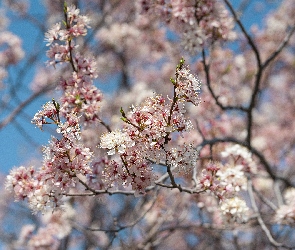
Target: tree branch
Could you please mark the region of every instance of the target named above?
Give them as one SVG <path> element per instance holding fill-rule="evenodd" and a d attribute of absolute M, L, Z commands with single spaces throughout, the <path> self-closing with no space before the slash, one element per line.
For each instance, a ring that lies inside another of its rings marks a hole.
<path fill-rule="evenodd" d="M 266 68 L 269 64 L 272 61 L 279 55 L 281 51 L 285 48 L 293 34 L 294 34 L 295 30 L 295 23 L 291 28 L 289 32 L 286 36 L 282 42 L 274 52 L 269 57 L 261 66 L 262 69 Z"/>
<path fill-rule="evenodd" d="M 257 220 L 261 227 L 268 239 L 271 244 L 276 247 L 282 247 L 286 248 L 291 249 L 291 247 L 286 246 L 282 243 L 277 242 L 272 236 L 270 231 L 265 224 L 262 218 L 259 210 L 256 203 L 252 187 L 253 186 L 252 182 L 250 178 L 248 178 L 248 191 L 253 209 L 256 214 Z"/>
<path fill-rule="evenodd" d="M 46 86 L 38 91 L 34 93 L 27 99 L 23 102 L 16 108 L 5 118 L 0 122 L 0 130 L 2 129 L 16 118 L 17 115 L 27 106 L 31 103 L 38 97 L 50 90 L 56 85 L 52 86 Z"/>

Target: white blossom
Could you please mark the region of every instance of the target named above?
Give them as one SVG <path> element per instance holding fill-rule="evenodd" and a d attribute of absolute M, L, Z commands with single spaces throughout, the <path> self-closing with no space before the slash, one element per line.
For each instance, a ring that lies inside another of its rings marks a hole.
<path fill-rule="evenodd" d="M 100 147 L 109 149 L 108 154 L 109 155 L 114 155 L 116 152 L 116 150 L 119 154 L 123 154 L 125 151 L 127 147 L 131 147 L 135 144 L 128 135 L 128 134 L 123 132 L 119 130 L 117 130 L 107 133 L 106 133 L 101 136 L 101 140 Z"/>
<path fill-rule="evenodd" d="M 232 197 L 234 198 L 230 198 L 223 201 L 222 202 L 220 207 L 223 213 L 227 218 L 229 221 L 244 222 L 246 221 L 248 216 L 247 215 L 249 209 L 247 206 L 245 201 L 238 197 Z"/>

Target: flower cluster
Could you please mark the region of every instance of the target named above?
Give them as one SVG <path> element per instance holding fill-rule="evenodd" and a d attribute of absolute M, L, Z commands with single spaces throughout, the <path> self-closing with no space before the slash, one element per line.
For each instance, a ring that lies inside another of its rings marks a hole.
<path fill-rule="evenodd" d="M 123 23 L 116 23 L 111 25 L 108 29 L 106 28 L 101 29 L 97 35 L 97 38 L 104 43 L 114 48 L 114 50 L 120 53 L 128 46 L 132 45 L 135 39 L 136 39 L 141 35 L 140 30 L 139 30 L 135 27 L 129 24 Z"/>
<path fill-rule="evenodd" d="M 75 175 L 79 173 L 85 175 L 92 172 L 88 164 L 92 158 L 92 154 L 89 149 L 90 148 L 86 148 L 81 144 L 73 140 L 69 140 L 69 138 L 64 137 L 60 140 L 53 137 L 49 145 L 43 149 L 44 153 L 43 174 L 47 175 L 47 181 L 49 177 L 53 178 L 54 185 L 60 187 L 66 191 L 71 186 L 74 181 L 72 178 L 77 176 Z"/>
<path fill-rule="evenodd" d="M 163 96 L 159 95 L 155 95 L 154 97 L 147 98 L 141 105 L 137 106 L 133 106 L 126 116 L 127 117 L 122 117 L 126 123 L 125 129 L 133 140 L 139 140 L 153 147 L 160 147 L 164 145 L 166 136 L 173 132 L 181 132 L 190 131 L 193 127 L 191 121 L 184 116 L 184 113 L 187 111 L 183 108 L 185 107 L 183 103 L 178 101 L 174 103 L 171 99 L 167 101 Z"/>
<path fill-rule="evenodd" d="M 167 164 L 180 173 L 190 173 L 196 166 L 198 157 L 198 153 L 195 148 L 191 145 L 183 144 L 185 145 L 182 145 L 177 148 L 173 148 L 166 152 Z"/>
<path fill-rule="evenodd" d="M 126 150 L 127 147 L 131 147 L 135 144 L 128 135 L 128 134 L 118 130 L 112 132 L 104 134 L 101 136 L 101 140 L 100 147 L 103 148 L 109 148 L 108 155 L 114 155 L 117 151 L 119 154 L 123 154 Z"/>
<path fill-rule="evenodd" d="M 61 85 L 64 91 L 64 94 L 61 99 L 61 108 L 60 110 L 61 114 L 65 116 L 68 113 L 74 112 L 81 115 L 85 122 L 89 122 L 96 121 L 99 117 L 99 112 L 101 104 L 102 96 L 101 92 L 94 86 L 91 77 L 80 74 L 73 72 L 72 76 L 68 79 L 61 80 Z M 90 67 L 85 65 L 85 68 Z"/>
<path fill-rule="evenodd" d="M 66 202 L 64 207 L 63 205 L 63 211 L 59 210 L 54 213 L 48 211 L 42 218 L 42 227 L 38 228 L 38 229 L 34 235 L 35 227 L 36 226 L 28 224 L 23 227 L 19 238 L 15 245 L 20 246 L 26 246 L 30 249 L 58 249 L 60 244 L 60 240 L 70 234 L 72 229 L 71 221 L 74 217 L 75 213 L 74 209 Z"/>
<path fill-rule="evenodd" d="M 243 167 L 242 165 L 230 165 L 232 164 L 223 165 L 220 163 L 209 163 L 206 168 L 202 170 L 201 176 L 199 179 L 199 188 L 207 191 L 217 197 L 220 202 L 222 211 L 225 216 L 226 214 L 226 221 L 230 218 L 235 221 L 240 222 L 245 221 L 246 215 L 244 212 L 248 210 L 245 202 L 241 198 L 237 196 L 239 191 L 247 189 L 247 180 L 244 174 Z"/>
<path fill-rule="evenodd" d="M 21 60 L 24 56 L 24 52 L 21 46 L 21 39 L 12 33 L 8 31 L 1 31 L 1 26 L 0 28 L 0 59 L 1 57 L 0 66 L 0 89 L 2 86 L 2 82 L 7 75 L 7 71 L 6 69 L 9 65 L 14 64 L 15 64 Z M 3 15 L 3 13 L 0 14 Z"/>
<path fill-rule="evenodd" d="M 84 176 L 91 173 L 91 170 L 89 164 L 92 158 L 92 154 L 89 149 L 85 147 L 79 142 L 80 136 L 80 129 L 78 123 L 78 119 L 73 113 L 72 115 L 68 115 L 66 123 L 58 123 L 58 127 L 57 132 L 61 134 L 61 139 L 59 139 L 52 137 L 48 146 L 44 147 L 43 151 L 44 155 L 44 159 L 42 167 L 37 171 L 31 167 L 30 168 L 20 167 L 11 171 L 10 175 L 8 175 L 6 185 L 7 189 L 14 191 L 16 199 L 23 199 L 28 198 L 30 206 L 34 212 L 40 211 L 44 212 L 48 208 L 54 208 L 59 207 L 62 203 L 61 199 L 63 194 L 69 191 L 70 188 L 75 186 L 77 175 L 81 174 Z M 49 112 L 47 117 L 51 117 L 51 113 Z"/>
<path fill-rule="evenodd" d="M 40 174 L 32 167 L 25 167 L 21 166 L 12 170 L 6 179 L 6 189 L 14 192 L 16 200 L 23 200 L 27 198 L 29 202 L 30 206 L 34 212 L 41 211 L 45 211 L 46 206 L 54 207 L 53 203 L 55 199 L 51 197 L 50 192 L 46 184 L 42 182 L 42 174 Z"/>
<path fill-rule="evenodd" d="M 227 165 L 223 167 L 216 173 L 217 178 L 220 180 L 220 186 L 222 186 L 226 192 L 238 192 L 241 190 L 246 190 L 247 188 L 247 180 L 244 174 L 243 170 L 243 166 L 239 165 L 233 165 L 235 166 L 229 165 Z"/>
<path fill-rule="evenodd" d="M 251 152 L 246 148 L 240 145 L 236 144 L 235 145 L 226 147 L 224 151 L 221 152 L 221 156 L 225 158 L 230 156 L 235 158 L 235 162 L 237 162 L 238 158 L 242 158 L 241 164 L 244 168 L 244 170 L 246 170 L 250 172 L 256 172 L 256 164 L 253 159 L 252 156 Z"/>
<path fill-rule="evenodd" d="M 223 165 L 220 163 L 211 163 L 206 166 L 206 168 L 202 170 L 201 176 L 199 182 L 200 187 L 213 193 L 217 197 L 221 200 L 234 195 L 238 192 L 242 190 L 247 190 L 247 180 L 244 174 L 243 170 L 243 166 L 239 165 L 230 165 L 232 164 Z"/>
<path fill-rule="evenodd" d="M 121 157 L 122 161 L 117 159 L 101 161 L 99 166 L 105 170 L 102 171 L 103 181 L 108 187 L 112 187 L 116 186 L 120 187 L 122 186 L 127 187 L 131 184 L 132 189 L 135 190 L 135 195 L 144 194 L 147 187 L 150 186 L 155 179 L 155 177 L 152 171 L 151 165 L 152 164 L 142 157 L 140 151 L 134 149 L 133 151 L 129 151 L 124 153 Z"/>
<path fill-rule="evenodd" d="M 225 200 L 222 202 L 220 208 L 225 216 L 226 216 L 227 221 L 230 222 L 235 221 L 239 223 L 246 222 L 248 218 L 247 214 L 249 210 L 249 209 L 247 206 L 245 201 L 238 197 L 234 197 Z"/>
<path fill-rule="evenodd" d="M 51 65 L 55 65 L 58 63 L 69 62 L 74 72 L 70 76 L 60 81 L 60 85 L 64 93 L 61 99 L 61 106 L 60 111 L 62 115 L 66 116 L 66 114 L 74 112 L 74 113 L 81 114 L 85 122 L 90 122 L 98 120 L 98 113 L 100 109 L 100 102 L 102 98 L 102 93 L 93 85 L 93 80 L 98 77 L 97 70 L 97 65 L 93 57 L 90 58 L 84 57 L 74 50 L 79 46 L 74 44 L 74 38 L 81 36 L 85 36 L 87 33 L 87 29 L 89 26 L 89 21 L 88 17 L 79 14 L 80 10 L 73 6 L 65 7 L 66 22 L 65 23 L 66 27 L 63 30 L 60 23 L 55 24 L 53 28 L 48 31 L 45 36 L 46 36 L 47 46 L 51 46 L 50 47 L 46 55 L 50 58 L 49 63 Z"/>
<path fill-rule="evenodd" d="M 187 102 L 192 102 L 196 107 L 200 102 L 199 94 L 201 86 L 200 84 L 200 80 L 190 73 L 190 70 L 186 67 L 182 66 L 182 67 L 177 68 L 176 74 L 177 78 L 176 85 L 176 92 L 177 96 L 179 99 L 183 99 Z"/>
<path fill-rule="evenodd" d="M 280 224 L 294 225 L 295 223 L 295 188 L 290 188 L 288 189 L 287 189 L 284 196 L 285 200 L 285 204 L 280 206 L 276 211 L 275 217 L 275 221 Z"/>
<path fill-rule="evenodd" d="M 178 21 L 179 22 L 183 20 L 185 25 L 181 25 L 183 29 L 182 44 L 186 50 L 193 54 L 197 52 L 207 43 L 215 42 L 216 41 L 231 40 L 235 38 L 235 33 L 231 30 L 233 30 L 234 24 L 233 19 L 229 16 L 228 12 L 224 6 L 219 1 L 213 0 L 204 0 L 200 1 L 191 1 L 193 5 L 180 8 L 183 13 L 187 13 L 190 17 L 193 7 L 195 19 L 190 18 L 188 23 L 183 18 Z M 179 0 L 179 3 L 185 2 L 187 1 Z M 176 11 L 174 15 L 180 13 Z"/>
<path fill-rule="evenodd" d="M 143 193 L 145 188 L 149 185 L 154 178 L 151 171 L 151 162 L 159 163 L 161 162 L 176 169 L 180 172 L 184 173 L 188 172 L 196 166 L 197 157 L 197 153 L 192 145 L 183 145 L 177 149 L 168 145 L 172 135 L 176 133 L 183 133 L 189 131 L 193 128 L 191 121 L 185 117 L 185 102 L 191 102 L 196 105 L 199 103 L 198 95 L 200 86 L 199 82 L 189 71 L 184 65 L 184 60 L 181 60 L 176 70 L 176 80 L 171 80 L 174 86 L 174 97 L 165 99 L 162 95 L 155 95 L 144 100 L 140 105 L 131 107 L 130 111 L 126 114 L 121 108 L 122 119 L 125 123 L 123 131 L 118 130 L 108 133 L 102 135 L 101 140 L 100 147 L 108 149 L 108 155 L 119 154 L 121 162 L 116 159 L 111 160 L 105 164 L 104 176 L 112 186 L 112 181 L 120 180 L 121 184 L 131 184 L 133 189 L 138 190 Z M 180 69 L 185 68 L 185 72 Z"/>
<path fill-rule="evenodd" d="M 30 195 L 31 191 L 35 188 L 35 184 L 33 179 L 34 173 L 35 175 L 35 170 L 32 166 L 28 167 L 20 166 L 19 168 L 15 168 L 11 170 L 10 175 L 7 176 L 5 185 L 7 190 L 14 191 L 15 196 L 16 200 L 23 200 Z"/>
<path fill-rule="evenodd" d="M 141 13 L 146 13 L 168 22 L 175 31 L 181 34 L 181 42 L 184 48 L 191 53 L 194 54 L 200 50 L 205 44 L 209 44 L 216 41 L 223 41 L 235 39 L 235 34 L 233 31 L 234 23 L 233 19 L 229 16 L 228 12 L 223 4 L 216 0 L 189 0 L 191 1 L 183 0 L 172 0 L 168 1 L 151 1 L 148 3 L 142 0 Z"/>
<path fill-rule="evenodd" d="M 57 123 L 59 122 L 59 118 L 58 114 L 59 112 L 57 104 L 53 101 L 54 102 L 47 102 L 44 106 L 43 104 L 42 110 L 38 111 L 34 116 L 34 117 L 31 122 L 37 126 L 38 128 L 42 129 L 42 128 L 44 124 L 48 124 L 51 123 L 47 121 L 47 119 L 51 120 L 53 123 Z"/>
<path fill-rule="evenodd" d="M 58 62 L 70 62 L 73 69 L 72 77 L 61 80 L 62 89 L 64 90 L 61 105 L 55 101 L 49 102 L 44 105 L 41 111 L 37 112 L 32 121 L 41 130 L 44 124 L 52 123 L 57 126 L 57 132 L 61 135 L 60 139 L 52 137 L 48 146 L 44 147 L 43 151 L 44 155 L 43 166 L 39 169 L 21 167 L 13 170 L 7 178 L 6 188 L 14 191 L 16 199 L 28 199 L 30 206 L 34 212 L 40 211 L 44 212 L 48 207 L 53 208 L 60 207 L 62 195 L 77 183 L 77 175 L 85 176 L 91 173 L 91 169 L 89 165 L 92 159 L 92 152 L 79 142 L 80 138 L 80 127 L 79 122 L 82 115 L 84 121 L 92 121 L 98 118 L 99 102 L 101 99 L 101 95 L 97 88 L 93 85 L 93 79 L 97 77 L 96 68 L 96 62 L 92 59 L 84 58 L 78 53 L 74 53 L 73 38 L 86 35 L 89 19 L 79 14 L 79 10 L 72 6 L 69 7 L 65 6 L 65 29 L 61 29 L 61 24 L 56 24 L 46 35 L 47 45 L 51 45 L 48 54 L 54 64 Z M 59 44 L 57 41 L 64 43 L 65 45 Z"/>
<path fill-rule="evenodd" d="M 80 15 L 80 10 L 78 9 L 73 5 L 69 6 L 65 6 L 65 12 L 67 17 L 66 28 L 68 29 L 62 29 L 61 27 L 61 23 L 58 23 L 53 26 L 49 31 L 45 33 L 45 41 L 47 41 L 47 46 L 50 46 L 54 41 L 53 47 L 51 48 L 55 48 L 55 45 L 58 45 L 57 41 L 69 41 L 75 37 L 84 36 L 87 34 L 87 30 L 90 26 L 89 25 L 90 21 L 88 17 L 83 15 Z"/>

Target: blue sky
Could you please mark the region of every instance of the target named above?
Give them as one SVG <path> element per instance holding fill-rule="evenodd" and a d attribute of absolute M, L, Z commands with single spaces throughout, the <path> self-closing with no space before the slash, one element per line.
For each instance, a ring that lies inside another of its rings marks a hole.
<path fill-rule="evenodd" d="M 13 123 L 1 130 L 0 131 L 0 136 L 1 140 L 0 147 L 0 154 L 1 158 L 0 165 L 0 171 L 6 173 L 14 166 L 25 165 L 32 158 L 38 158 L 42 160 L 41 147 L 36 148 L 27 142 L 30 139 L 23 137 Z M 9 30 L 19 36 L 23 41 L 23 47 L 27 55 L 30 55 L 36 48 L 34 43 L 35 37 L 39 34 L 36 27 L 26 21 L 14 19 L 10 22 Z M 253 3 L 248 9 L 244 16 L 247 19 L 242 19 L 247 28 L 254 23 L 262 24 L 262 18 L 270 9 L 277 5 L 281 1 L 273 0 L 270 5 L 264 5 L 264 1 L 253 1 Z M 18 125 L 24 129 L 37 144 L 42 145 L 46 145 L 48 140 L 50 137 L 49 133 L 42 132 L 29 123 L 29 120 L 19 116 L 17 120 Z M 27 87 L 21 90 L 21 94 L 20 98 L 24 100 L 29 97 L 30 92 L 28 87 L 34 76 L 36 68 L 31 68 L 25 71 L 24 77 L 22 79 Z M 45 102 L 50 100 L 52 98 L 46 96 L 36 100 L 24 110 L 24 113 L 32 118 Z M 42 21 L 42 16 L 44 16 L 44 7 L 41 0 L 32 0 L 31 3 L 30 11 L 37 19 Z M 11 67 L 11 72 L 14 79 L 15 79 L 17 70 Z M 45 52 L 43 53 L 41 64 L 44 64 L 46 60 Z M 252 8 L 259 8 L 263 11 L 258 14 Z M 8 113 L 1 114 L 0 112 L 0 122 Z M 46 43 L 42 42 L 38 47 L 44 47 Z M 21 68 L 24 65 L 23 62 L 15 68 Z M 236 3 L 241 1 L 231 1 Z M 10 18 L 14 16 L 8 15 Z"/>
<path fill-rule="evenodd" d="M 29 159 L 37 155 L 40 155 L 40 148 L 32 147 L 31 143 L 26 142 L 30 139 L 23 137 L 14 124 L 10 124 L 0 131 L 1 144 L 0 146 L 1 158 L 0 167 L 1 171 L 7 173 L 7 171 L 13 167 L 24 163 Z M 10 20 L 9 30 L 21 38 L 23 42 L 22 45 L 27 57 L 31 54 L 35 47 L 34 41 L 36 36 L 41 35 L 40 34 L 35 26 L 28 22 L 20 19 L 16 19 L 10 12 L 6 12 L 7 16 Z M 44 102 L 45 98 L 39 98 L 30 105 L 24 110 L 25 116 L 21 115 L 17 118 L 17 124 L 26 131 L 28 135 L 32 135 L 35 139 L 36 142 L 46 143 L 48 139 L 48 135 L 42 134 L 42 132 L 37 130 L 33 125 L 29 124 L 27 116 L 33 117 L 35 113 Z M 22 75 L 21 79 L 24 83 L 24 88 L 19 90 L 20 94 L 19 96 L 21 100 L 27 99 L 30 95 L 29 84 L 33 79 L 35 72 L 35 68 L 29 67 Z M 33 0 L 34 4 L 31 4 L 30 11 L 35 17 L 41 20 L 41 18 L 44 14 L 44 8 L 39 0 Z M 17 73 L 24 65 L 25 60 L 23 60 L 15 67 L 10 67 L 10 73 L 14 83 L 18 80 Z M 0 113 L 0 120 L 6 117 L 7 113 Z M 46 57 L 44 53 L 42 60 L 45 61 Z M 41 47 L 45 46 L 45 42 L 39 45 Z M 16 108 L 16 103 L 14 102 L 12 107 Z"/>

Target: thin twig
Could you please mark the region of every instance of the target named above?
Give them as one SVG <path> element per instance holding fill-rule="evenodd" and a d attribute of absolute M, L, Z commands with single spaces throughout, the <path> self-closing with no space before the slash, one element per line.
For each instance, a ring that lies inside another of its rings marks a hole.
<path fill-rule="evenodd" d="M 257 220 L 260 225 L 262 229 L 266 235 L 271 244 L 276 247 L 287 247 L 283 245 L 283 244 L 276 241 L 271 234 L 271 233 L 265 224 L 262 218 L 259 210 L 256 203 L 254 195 L 253 188 L 252 180 L 249 177 L 248 180 L 248 192 L 250 197 L 251 203 L 253 209 L 256 214 Z M 288 246 L 287 248 L 289 248 Z"/>
<path fill-rule="evenodd" d="M 27 106 L 32 102 L 38 97 L 50 90 L 56 85 L 51 85 L 53 86 L 46 86 L 38 91 L 34 93 L 27 99 L 20 104 L 5 118 L 0 122 L 0 130 L 3 128 L 15 119 L 18 114 Z"/>
<path fill-rule="evenodd" d="M 155 196 L 152 203 L 149 207 L 149 208 L 144 211 L 139 217 L 132 222 L 128 224 L 123 226 L 119 226 L 115 229 L 109 229 L 95 228 L 87 227 L 86 230 L 95 231 L 112 232 L 114 232 L 115 233 L 131 227 L 133 227 L 141 221 L 152 208 L 156 202 L 157 198 L 157 195 L 155 195 Z"/>
<path fill-rule="evenodd" d="M 272 202 L 264 196 L 254 188 L 254 185 L 252 188 L 256 195 L 267 205 L 273 210 L 275 211 L 277 210 L 277 206 Z"/>
<path fill-rule="evenodd" d="M 242 106 L 238 106 L 224 105 L 219 101 L 219 96 L 216 95 L 211 85 L 210 74 L 210 64 L 207 63 L 206 60 L 205 50 L 203 48 L 202 53 L 202 61 L 206 78 L 206 84 L 211 95 L 214 100 L 216 105 L 222 109 L 220 110 L 236 110 L 244 112 L 249 112 L 247 111 L 249 110 Z"/>
<path fill-rule="evenodd" d="M 295 30 L 295 23 L 291 28 L 291 29 L 282 42 L 278 47 L 269 57 L 261 66 L 262 70 L 263 69 L 268 66 L 271 61 L 274 60 L 285 47 L 288 43 L 292 35 L 294 34 Z"/>
<path fill-rule="evenodd" d="M 259 52 L 257 48 L 257 47 L 252 39 L 246 30 L 239 17 L 238 17 L 236 12 L 231 4 L 228 0 L 224 0 L 224 1 L 230 10 L 234 18 L 234 19 L 239 26 L 246 38 L 254 53 L 257 61 L 258 67 L 261 67 L 261 60 Z"/>

